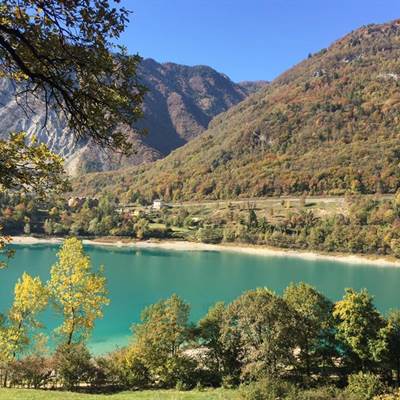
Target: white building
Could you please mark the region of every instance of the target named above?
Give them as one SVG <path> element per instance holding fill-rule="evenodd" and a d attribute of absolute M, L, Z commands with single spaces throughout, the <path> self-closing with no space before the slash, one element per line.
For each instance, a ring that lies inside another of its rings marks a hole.
<path fill-rule="evenodd" d="M 159 210 L 163 208 L 165 204 L 164 204 L 163 200 L 159 199 L 157 199 L 153 201 L 153 209 Z"/>

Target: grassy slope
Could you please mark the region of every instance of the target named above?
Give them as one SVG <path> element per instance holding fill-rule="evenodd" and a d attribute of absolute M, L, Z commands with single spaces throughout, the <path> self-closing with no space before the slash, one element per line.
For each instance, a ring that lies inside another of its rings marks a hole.
<path fill-rule="evenodd" d="M 64 392 L 35 390 L 17 389 L 0 389 L 0 400 L 107 400 L 193 400 L 232 400 L 239 399 L 239 395 L 237 391 L 217 389 L 219 390 L 180 392 L 174 390 L 168 391 L 153 391 L 127 392 L 111 395 L 94 395 Z"/>

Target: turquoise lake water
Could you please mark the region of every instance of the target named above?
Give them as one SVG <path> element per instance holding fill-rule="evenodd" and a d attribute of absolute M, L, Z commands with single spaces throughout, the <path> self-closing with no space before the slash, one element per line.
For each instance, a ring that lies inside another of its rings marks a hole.
<path fill-rule="evenodd" d="M 393 308 L 400 308 L 400 268 L 353 264 L 321 260 L 307 260 L 291 257 L 256 256 L 230 252 L 202 251 L 190 252 L 153 249 L 117 249 L 110 247 L 87 246 L 86 251 L 90 256 L 94 266 L 104 265 L 111 304 L 105 308 L 104 319 L 97 321 L 89 346 L 96 353 L 104 352 L 127 343 L 132 323 L 139 321 L 140 313 L 144 307 L 170 295 L 176 293 L 192 305 L 191 318 L 194 322 L 205 314 L 210 305 L 220 300 L 229 302 L 246 290 L 258 287 L 269 287 L 279 293 L 291 282 L 305 281 L 315 286 L 333 301 L 342 297 L 345 288 L 350 287 L 357 289 L 366 288 L 375 296 L 375 304 L 383 313 Z M 14 286 L 19 276 L 25 271 L 32 275 L 38 275 L 44 280 L 48 279 L 51 265 L 55 262 L 58 245 L 32 245 L 30 246 L 14 246 L 17 250 L 15 257 L 11 261 L 8 269 L 1 271 L 1 283 L 0 312 L 5 310 L 12 302 Z M 57 325 L 57 319 L 50 310 L 40 317 L 49 331 Z"/>

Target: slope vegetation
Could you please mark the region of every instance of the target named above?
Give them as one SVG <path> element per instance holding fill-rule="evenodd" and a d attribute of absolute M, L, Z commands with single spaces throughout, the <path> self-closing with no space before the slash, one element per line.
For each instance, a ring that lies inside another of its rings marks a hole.
<path fill-rule="evenodd" d="M 160 196 L 167 200 L 219 199 L 305 193 L 316 194 L 340 194 L 350 191 L 359 193 L 394 192 L 399 188 L 400 166 L 400 20 L 389 23 L 362 27 L 305 60 L 279 77 L 270 85 L 214 119 L 207 130 L 199 137 L 162 160 L 143 167 L 123 170 L 117 173 L 90 175 L 75 185 L 77 192 L 89 194 L 110 191 L 127 201 L 138 194 L 149 199 Z"/>

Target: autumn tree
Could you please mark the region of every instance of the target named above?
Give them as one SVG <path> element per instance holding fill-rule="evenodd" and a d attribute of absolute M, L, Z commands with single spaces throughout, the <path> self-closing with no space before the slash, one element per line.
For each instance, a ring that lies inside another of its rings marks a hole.
<path fill-rule="evenodd" d="M 97 272 L 93 271 L 90 258 L 84 252 L 83 246 L 82 242 L 75 238 L 71 238 L 66 240 L 58 254 L 58 261 L 51 269 L 51 276 L 48 285 L 55 308 L 63 317 L 63 323 L 57 330 L 59 334 L 63 337 L 67 345 L 80 342 L 87 338 L 93 329 L 95 320 L 103 316 L 102 308 L 110 302 L 107 297 L 106 280 L 101 269 Z"/>
<path fill-rule="evenodd" d="M 21 279 L 19 279 L 15 287 L 15 298 L 7 318 L 0 317 L 0 361 L 4 363 L 14 360 L 19 352 L 23 350 L 29 345 L 32 334 L 32 329 L 40 327 L 41 325 L 36 318 L 37 314 L 43 310 L 47 306 L 48 300 L 48 296 L 47 291 L 38 277 L 33 278 L 29 274 L 24 273 Z M 4 386 L 7 385 L 8 376 L 7 371 L 4 377 Z"/>
<path fill-rule="evenodd" d="M 30 330 L 41 326 L 36 318 L 37 314 L 43 310 L 47 306 L 48 300 L 47 290 L 42 283 L 39 277 L 32 277 L 25 272 L 15 285 L 15 298 L 1 333 L 2 338 L 1 342 L 2 356 L 3 359 L 11 359 L 29 343 L 29 338 Z"/>

